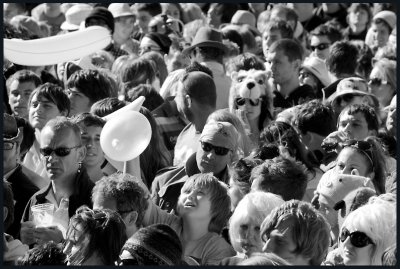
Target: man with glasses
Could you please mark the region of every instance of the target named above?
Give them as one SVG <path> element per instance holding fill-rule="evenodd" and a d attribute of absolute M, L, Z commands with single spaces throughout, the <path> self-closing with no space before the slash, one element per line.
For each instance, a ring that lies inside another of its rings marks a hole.
<path fill-rule="evenodd" d="M 33 194 L 37 192 L 38 188 L 34 185 L 26 174 L 22 171 L 22 167 L 19 163 L 20 150 L 20 146 L 23 139 L 23 132 L 17 128 L 17 124 L 16 119 L 12 116 L 5 113 L 3 115 L 3 180 L 9 182 L 14 196 L 15 203 L 14 208 L 13 221 L 5 232 L 11 235 L 15 238 L 19 238 L 20 225 L 20 221 L 26 205 Z"/>
<path fill-rule="evenodd" d="M 82 144 L 79 126 L 65 117 L 57 117 L 46 123 L 40 134 L 40 153 L 42 154 L 47 175 L 50 180 L 50 184 L 33 195 L 27 205 L 22 219 L 21 228 L 21 241 L 27 245 L 42 244 L 51 240 L 57 243 L 61 242 L 65 237 L 62 230 L 67 228 L 57 224 L 64 218 L 69 219 L 81 205 L 91 206 L 91 192 L 94 184 L 90 179 L 86 171 L 81 164 L 85 157 L 86 153 L 86 149 Z M 53 219 L 53 226 L 47 227 L 37 227 L 33 220 L 31 206 L 39 204 L 50 203 L 54 205 L 54 215 L 57 216 L 58 210 L 65 199 L 69 199 L 68 212 L 68 216 L 62 216 Z"/>
<path fill-rule="evenodd" d="M 93 209 L 110 209 L 119 213 L 125 224 L 127 237 L 130 238 L 136 231 L 142 227 L 143 218 L 148 206 L 148 193 L 144 191 L 147 189 L 142 181 L 128 174 L 114 173 L 97 181 L 93 189 L 92 195 Z"/>
<path fill-rule="evenodd" d="M 342 35 L 338 29 L 331 25 L 321 24 L 313 30 L 310 34 L 310 45 L 311 55 L 319 58 L 325 61 L 329 56 L 329 49 L 333 43 L 342 39 Z"/>
<path fill-rule="evenodd" d="M 211 121 L 205 125 L 200 137 L 197 141 L 199 145 L 197 152 L 189 158 L 184 166 L 168 171 L 156 177 L 152 185 L 152 191 L 151 193 L 153 201 L 163 209 L 169 212 L 175 209 L 178 197 L 181 189 L 183 185 L 190 176 L 200 173 L 211 173 L 221 181 L 225 183 L 229 183 L 228 165 L 237 159 L 237 151 L 239 135 L 235 127 L 231 124 L 227 122 L 219 122 Z"/>

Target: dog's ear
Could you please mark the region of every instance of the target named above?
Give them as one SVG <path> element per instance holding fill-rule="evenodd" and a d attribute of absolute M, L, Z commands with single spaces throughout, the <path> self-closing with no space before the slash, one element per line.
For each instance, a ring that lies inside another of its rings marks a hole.
<path fill-rule="evenodd" d="M 271 76 L 271 72 L 266 70 L 261 72 L 261 76 L 263 76 L 265 83 Z"/>
<path fill-rule="evenodd" d="M 237 81 L 238 73 L 237 71 L 232 71 L 231 73 L 231 77 L 232 81 Z"/>

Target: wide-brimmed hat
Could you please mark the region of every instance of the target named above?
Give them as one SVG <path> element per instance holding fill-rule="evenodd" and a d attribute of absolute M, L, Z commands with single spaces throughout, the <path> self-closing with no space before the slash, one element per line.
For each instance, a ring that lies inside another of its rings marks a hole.
<path fill-rule="evenodd" d="M 130 8 L 129 4 L 125 3 L 113 3 L 108 6 L 108 9 L 112 14 L 114 18 L 122 17 L 127 16 L 135 16 L 135 15 Z"/>
<path fill-rule="evenodd" d="M 196 47 L 212 47 L 221 49 L 225 54 L 228 52 L 228 48 L 223 44 L 222 39 L 222 33 L 219 31 L 215 29 L 208 27 L 201 27 L 197 32 L 192 42 L 191 46 L 187 48 L 182 51 L 182 54 L 187 55 Z"/>
<path fill-rule="evenodd" d="M 310 72 L 318 78 L 324 86 L 325 87 L 332 83 L 331 82 L 325 62 L 321 59 L 317 57 L 314 57 L 310 56 L 305 59 L 302 66 L 304 68 Z"/>
<path fill-rule="evenodd" d="M 61 24 L 60 28 L 63 30 L 72 31 L 80 29 L 80 25 L 92 11 L 93 7 L 87 4 L 79 3 L 80 4 L 76 4 L 71 7 L 66 11 L 65 16 L 66 20 Z"/>
<path fill-rule="evenodd" d="M 336 91 L 328 98 L 328 102 L 330 102 L 334 105 L 338 97 L 340 97 L 344 95 L 351 94 L 355 96 L 369 96 L 372 98 L 375 107 L 379 107 L 379 101 L 376 97 L 376 96 L 368 92 L 368 86 L 367 82 L 363 79 L 358 77 L 351 77 L 343 79 L 338 83 Z"/>
<path fill-rule="evenodd" d="M 376 19 L 381 19 L 387 23 L 391 28 L 392 29 L 396 27 L 396 14 L 393 12 L 388 10 L 384 10 L 379 12 L 373 17 L 373 21 L 378 20 Z"/>
<path fill-rule="evenodd" d="M 6 113 L 3 113 L 3 141 L 6 142 L 12 142 L 21 143 L 22 141 L 23 136 L 22 132 L 18 129 L 16 120 L 13 116 Z"/>

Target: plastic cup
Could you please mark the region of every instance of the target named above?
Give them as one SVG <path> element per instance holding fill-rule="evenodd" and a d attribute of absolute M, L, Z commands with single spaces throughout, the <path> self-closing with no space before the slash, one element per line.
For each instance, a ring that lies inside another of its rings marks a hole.
<path fill-rule="evenodd" d="M 50 203 L 43 203 L 45 204 L 40 204 L 32 206 L 31 209 L 32 214 L 33 218 L 33 222 L 35 223 L 36 227 L 48 227 L 52 225 L 53 221 L 54 205 Z"/>

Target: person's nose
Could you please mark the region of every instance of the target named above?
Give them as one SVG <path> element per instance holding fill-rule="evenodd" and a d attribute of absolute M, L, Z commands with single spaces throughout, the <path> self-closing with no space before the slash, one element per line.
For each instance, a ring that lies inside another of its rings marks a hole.
<path fill-rule="evenodd" d="M 211 160 L 215 159 L 215 153 L 214 149 L 212 149 L 207 153 L 207 157 L 210 161 Z"/>

